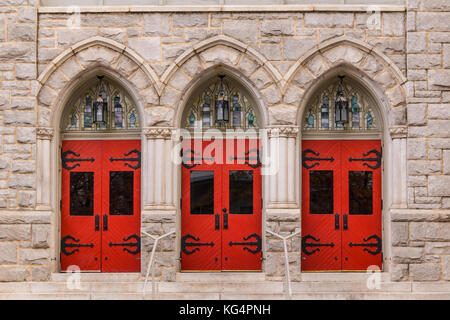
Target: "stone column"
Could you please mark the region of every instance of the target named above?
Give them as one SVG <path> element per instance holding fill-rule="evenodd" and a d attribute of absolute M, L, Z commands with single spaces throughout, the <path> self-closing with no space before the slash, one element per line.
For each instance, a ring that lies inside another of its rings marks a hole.
<path fill-rule="evenodd" d="M 173 143 L 171 139 L 172 135 L 172 128 L 166 128 L 154 127 L 154 128 L 144 128 L 144 134 L 146 138 L 145 154 L 143 156 L 145 165 L 144 168 L 143 178 L 145 182 L 144 187 L 144 207 L 147 209 L 175 209 L 175 204 L 174 200 L 175 188 L 173 184 L 173 178 L 176 166 L 172 158 Z"/>
<path fill-rule="evenodd" d="M 54 129 L 50 128 L 41 128 L 36 129 L 37 149 L 37 210 L 50 210 L 52 201 L 52 179 L 51 164 L 53 160 L 51 144 L 54 134 Z"/>
<path fill-rule="evenodd" d="M 283 236 L 287 236 L 300 229 L 300 210 L 296 195 L 298 191 L 296 181 L 299 177 L 298 176 L 299 157 L 296 145 L 299 132 L 299 128 L 291 126 L 277 126 L 268 129 L 269 147 L 268 157 L 270 160 L 271 169 L 264 172 L 269 175 L 269 199 L 265 212 L 267 228 L 274 232 Z M 283 241 L 277 237 L 266 233 L 266 244 L 264 270 L 269 279 L 277 280 L 284 276 L 285 270 L 285 259 Z M 300 236 L 291 237 L 287 242 L 287 247 L 289 259 L 289 267 L 292 281 L 300 281 Z"/>
<path fill-rule="evenodd" d="M 391 180 L 389 184 L 393 189 L 389 192 L 392 196 L 391 201 L 391 206 L 395 208 L 407 208 L 407 152 L 406 148 L 407 144 L 408 126 L 397 126 L 390 128 L 390 133 L 392 140 L 392 146 L 390 152 L 392 152 L 390 167 L 392 174 L 389 175 Z"/>
<path fill-rule="evenodd" d="M 143 142 L 143 172 L 142 176 L 143 198 L 142 224 L 141 229 L 154 236 L 160 236 L 176 229 L 176 207 L 175 205 L 177 197 L 176 171 L 178 167 L 172 158 L 173 148 L 176 142 L 172 141 L 173 128 L 165 127 L 150 127 L 142 129 L 145 138 Z M 176 234 L 170 236 L 160 241 L 155 254 L 155 276 L 164 281 L 174 281 L 176 272 L 176 243 L 175 245 Z M 142 239 L 141 274 L 145 274 L 150 255 L 154 241 L 147 236 L 142 235 Z"/>
<path fill-rule="evenodd" d="M 296 208 L 299 206 L 296 202 L 296 190 L 295 179 L 297 170 L 295 166 L 298 165 L 298 158 L 296 154 L 296 141 L 299 131 L 298 127 L 288 126 L 290 127 L 273 127 L 268 129 L 269 141 L 269 156 L 271 161 L 270 165 L 273 166 L 270 170 L 270 196 L 268 204 L 269 208 Z"/>

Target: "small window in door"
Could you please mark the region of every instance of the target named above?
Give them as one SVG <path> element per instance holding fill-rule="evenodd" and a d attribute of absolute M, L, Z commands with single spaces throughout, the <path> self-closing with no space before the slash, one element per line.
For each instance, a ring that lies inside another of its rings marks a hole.
<path fill-rule="evenodd" d="M 253 214 L 253 170 L 241 170 L 237 171 L 229 171 L 229 210 L 230 214 Z"/>
<path fill-rule="evenodd" d="M 109 202 L 109 215 L 133 215 L 133 209 L 134 199 L 133 195 L 134 191 L 134 172 L 130 171 L 110 171 L 110 179 Z"/>
<path fill-rule="evenodd" d="M 214 214 L 214 171 L 190 171 L 190 214 Z"/>
<path fill-rule="evenodd" d="M 373 172 L 367 171 L 349 171 L 349 215 L 371 215 L 373 212 Z"/>
<path fill-rule="evenodd" d="M 94 172 L 70 172 L 70 216 L 94 216 Z"/>
<path fill-rule="evenodd" d="M 334 197 L 333 195 L 334 191 L 333 186 L 333 171 L 310 171 L 310 214 L 333 214 Z"/>

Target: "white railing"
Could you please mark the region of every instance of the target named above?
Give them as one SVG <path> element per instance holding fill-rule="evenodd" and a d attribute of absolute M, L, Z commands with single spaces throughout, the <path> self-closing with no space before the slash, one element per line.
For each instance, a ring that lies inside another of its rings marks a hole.
<path fill-rule="evenodd" d="M 291 298 L 292 300 L 292 291 L 290 277 L 289 263 L 287 247 L 287 240 L 293 237 L 298 234 L 302 231 L 299 230 L 287 236 L 283 236 L 272 231 L 266 228 L 266 232 L 270 233 L 270 234 L 279 238 L 283 240 L 284 251 L 285 257 L 285 268 L 286 294 L 286 299 L 290 300 Z"/>
<path fill-rule="evenodd" d="M 143 287 L 142 296 L 143 300 L 145 298 L 147 282 L 148 282 L 148 277 L 151 269 L 152 277 L 152 300 L 154 300 L 156 296 L 155 280 L 153 264 L 154 262 L 154 256 L 158 243 L 158 241 L 176 232 L 172 231 L 161 236 L 155 236 L 148 233 L 144 231 L 140 232 L 148 236 L 154 240 L 153 246 L 150 258 L 147 269 L 145 280 Z"/>

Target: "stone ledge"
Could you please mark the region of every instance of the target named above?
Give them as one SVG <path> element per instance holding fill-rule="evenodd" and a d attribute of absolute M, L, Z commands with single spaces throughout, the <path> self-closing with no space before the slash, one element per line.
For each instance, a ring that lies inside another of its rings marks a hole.
<path fill-rule="evenodd" d="M 426 210 L 404 209 L 391 209 L 391 221 L 396 222 L 405 222 L 409 221 L 420 222 L 450 222 L 450 210 L 443 210 L 439 209 L 433 210 Z"/>
<path fill-rule="evenodd" d="M 48 211 L 34 211 L 30 212 L 10 211 L 0 211 L 0 224 L 51 224 L 51 218 L 52 212 Z"/>
<path fill-rule="evenodd" d="M 79 13 L 110 13 L 117 12 L 121 13 L 126 12 L 189 12 L 364 12 L 376 10 L 382 12 L 405 12 L 407 8 L 403 5 L 358 5 L 333 4 L 329 5 L 213 5 L 197 6 L 193 5 L 189 6 L 99 6 L 79 7 Z M 44 7 L 39 7 L 38 12 L 42 14 L 47 13 L 74 13 L 73 8 L 67 7 Z"/>

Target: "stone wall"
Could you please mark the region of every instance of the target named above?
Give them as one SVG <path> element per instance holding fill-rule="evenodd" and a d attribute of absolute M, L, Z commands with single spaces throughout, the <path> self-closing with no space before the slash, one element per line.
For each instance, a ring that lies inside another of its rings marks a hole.
<path fill-rule="evenodd" d="M 57 230 L 58 209 L 50 202 L 52 191 L 42 173 L 42 146 L 49 152 L 57 120 L 56 101 L 82 72 L 97 67 L 110 69 L 130 83 L 135 90 L 145 114 L 144 130 L 154 127 L 167 127 L 169 131 L 176 127 L 176 115 L 191 84 L 211 68 L 222 66 L 231 68 L 261 94 L 262 103 L 267 109 L 266 126 L 295 127 L 287 139 L 296 146 L 300 105 L 312 85 L 318 83 L 328 71 L 339 65 L 352 66 L 384 93 L 391 132 L 407 137 L 407 154 L 408 196 L 405 211 L 391 211 L 391 242 L 384 245 L 391 253 L 391 276 L 396 281 L 428 281 L 449 280 L 450 268 L 450 221 L 447 210 L 450 206 L 450 8 L 446 0 L 409 0 L 407 12 L 368 13 L 364 10 L 346 11 L 278 12 L 194 12 L 190 13 L 120 12 L 83 12 L 78 15 L 64 12 L 37 12 L 35 0 L 7 0 L 0 8 L 0 132 L 0 281 L 48 280 L 51 260 L 56 260 L 58 236 L 50 237 Z M 145 191 L 142 230 L 154 235 L 161 235 L 177 228 L 177 202 L 175 191 L 170 196 Z M 267 228 L 286 236 L 300 228 L 300 206 L 294 189 L 292 199 L 283 204 L 269 198 L 266 214 Z M 156 258 L 156 275 L 164 280 L 173 280 L 178 267 L 176 237 L 160 241 Z M 283 241 L 267 234 L 264 271 L 274 281 L 284 275 Z M 293 280 L 300 280 L 300 239 L 295 237 L 288 241 L 289 261 Z M 169 187 L 164 177 L 171 169 L 155 172 L 156 179 L 151 190 L 176 190 L 176 185 Z M 278 186 L 292 190 L 287 171 L 275 179 L 269 193 Z M 149 149 L 168 144 L 157 137 L 150 131 L 146 135 Z M 153 242 L 143 235 L 142 273 L 148 260 L 147 253 Z M 164 161 L 160 152 L 151 157 L 151 161 Z M 38 186 L 50 188 L 46 191 L 37 190 Z M 91 45 L 88 39 L 96 39 Z"/>
<path fill-rule="evenodd" d="M 408 208 L 414 210 L 402 211 L 394 211 L 391 216 L 392 222 L 392 279 L 402 281 L 430 281 L 449 280 L 450 266 L 449 262 L 450 246 L 450 232 L 449 213 L 450 201 L 450 2 L 443 0 L 409 0 L 407 16 L 407 52 L 408 102 L 407 112 L 408 124 L 407 154 L 408 164 Z"/>
<path fill-rule="evenodd" d="M 0 3 L 0 135 L 0 211 L 0 281 L 22 281 L 27 280 L 40 281 L 49 279 L 50 270 L 49 266 L 50 262 L 49 242 L 50 220 L 49 215 L 28 211 L 35 208 L 36 196 L 36 90 L 35 80 L 37 78 L 36 57 L 37 10 L 35 0 L 7 0 Z"/>

